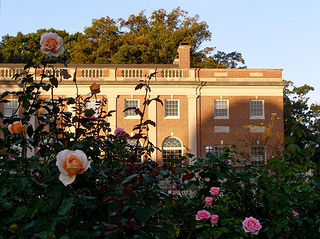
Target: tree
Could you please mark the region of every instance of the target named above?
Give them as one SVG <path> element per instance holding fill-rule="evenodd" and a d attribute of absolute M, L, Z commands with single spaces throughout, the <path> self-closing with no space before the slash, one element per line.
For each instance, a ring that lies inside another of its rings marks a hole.
<path fill-rule="evenodd" d="M 72 50 L 71 56 L 73 63 L 112 63 L 111 58 L 118 50 L 119 48 L 121 32 L 119 27 L 118 22 L 108 17 L 104 18 L 104 17 L 98 20 L 93 18 L 92 22 L 92 26 L 84 29 L 84 33 L 79 39 L 79 40 Z"/>
<path fill-rule="evenodd" d="M 53 62 L 52 58 L 51 60 L 41 53 L 39 43 L 41 35 L 46 32 L 56 32 L 59 36 L 63 38 L 63 42 L 65 50 L 65 52 L 62 56 L 67 62 L 71 59 L 70 55 L 70 51 L 74 46 L 75 42 L 77 42 L 77 38 L 79 37 L 80 33 L 73 34 L 71 35 L 65 31 L 61 31 L 50 28 L 52 29 L 45 30 L 47 29 L 41 29 L 34 33 L 30 33 L 25 35 L 20 32 L 18 32 L 16 37 L 11 36 L 7 35 L 3 36 L 0 45 L 0 63 L 26 63 L 30 61 L 36 63 L 45 60 L 45 59 L 50 62 Z"/>
<path fill-rule="evenodd" d="M 319 144 L 320 140 L 320 128 L 319 124 L 320 120 L 320 105 L 314 103 L 309 106 L 309 97 L 306 96 L 309 92 L 314 90 L 314 88 L 308 85 L 304 85 L 299 87 L 295 87 L 292 82 L 289 82 L 289 85 L 285 88 L 284 93 L 284 112 L 285 136 L 290 139 L 288 143 L 293 143 L 297 145 L 302 148 L 304 148 L 306 143 L 313 142 Z"/>
<path fill-rule="evenodd" d="M 130 15 L 127 20 L 121 18 L 114 20 L 108 17 L 97 20 L 93 19 L 92 26 L 85 29 L 85 33 L 73 50 L 72 57 L 74 63 L 104 63 L 127 64 L 133 63 L 140 64 L 172 64 L 177 54 L 177 50 L 180 42 L 185 41 L 189 42 L 191 46 L 191 63 L 195 66 L 215 68 L 236 68 L 238 63 L 244 63 L 241 54 L 236 52 L 226 53 L 218 51 L 215 55 L 211 56 L 210 55 L 214 48 L 210 48 L 200 49 L 202 42 L 211 40 L 211 33 L 208 29 L 207 23 L 203 21 L 199 22 L 199 16 L 190 17 L 187 12 L 182 10 L 178 7 L 169 13 L 162 9 L 154 11 L 149 18 L 145 15 L 145 11 L 141 11 L 138 15 Z"/>

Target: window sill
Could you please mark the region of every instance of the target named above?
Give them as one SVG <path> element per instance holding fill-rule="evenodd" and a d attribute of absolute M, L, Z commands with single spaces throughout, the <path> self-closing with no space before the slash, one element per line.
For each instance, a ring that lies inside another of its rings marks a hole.
<path fill-rule="evenodd" d="M 168 116 L 163 119 L 180 119 L 180 117 L 178 116 Z"/>
<path fill-rule="evenodd" d="M 124 119 L 140 119 L 140 117 L 138 116 L 125 116 Z"/>

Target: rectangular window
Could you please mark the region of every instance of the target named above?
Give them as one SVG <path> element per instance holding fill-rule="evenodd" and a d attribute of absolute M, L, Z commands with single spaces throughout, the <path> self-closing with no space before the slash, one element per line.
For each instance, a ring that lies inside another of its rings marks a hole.
<path fill-rule="evenodd" d="M 253 145 L 255 146 L 250 146 L 250 161 L 253 166 L 259 167 L 264 166 L 265 162 L 266 153 L 265 146 L 257 145 Z"/>
<path fill-rule="evenodd" d="M 87 102 L 86 105 L 86 109 L 93 109 L 96 113 L 92 116 L 98 117 L 99 111 L 99 102 L 98 104 L 97 100 L 91 100 Z"/>
<path fill-rule="evenodd" d="M 18 100 L 10 100 L 10 101 L 4 104 L 4 117 L 11 117 L 15 111 L 15 114 L 13 115 L 17 116 L 19 115 L 19 111 L 17 110 L 19 105 Z"/>
<path fill-rule="evenodd" d="M 264 102 L 261 100 L 251 100 L 250 103 L 250 118 L 253 119 L 264 119 Z"/>
<path fill-rule="evenodd" d="M 214 154 L 218 156 L 219 158 L 220 156 L 224 151 L 226 148 L 230 148 L 229 146 L 223 145 L 216 145 L 218 146 L 214 146 Z"/>
<path fill-rule="evenodd" d="M 214 117 L 217 119 L 227 119 L 229 118 L 228 101 L 226 100 L 215 100 L 214 105 Z"/>
<path fill-rule="evenodd" d="M 179 100 L 166 100 L 165 103 L 165 117 L 168 118 L 179 118 Z"/>
<path fill-rule="evenodd" d="M 131 108 L 133 109 L 130 109 L 125 111 L 125 117 L 136 118 L 138 118 L 139 115 L 135 112 L 135 108 L 139 108 L 139 100 L 137 99 L 126 99 L 125 102 L 125 109 Z M 133 108 L 132 107 L 134 107 L 134 108 Z"/>

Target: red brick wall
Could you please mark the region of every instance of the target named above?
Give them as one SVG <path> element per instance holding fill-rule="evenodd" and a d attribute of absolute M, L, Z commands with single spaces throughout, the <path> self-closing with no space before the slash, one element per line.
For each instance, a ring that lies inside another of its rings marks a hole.
<path fill-rule="evenodd" d="M 247 151 L 248 149 L 244 147 L 244 144 L 238 141 L 247 139 L 248 134 L 258 134 L 256 133 L 251 133 L 242 127 L 246 125 L 255 125 L 259 126 L 262 122 L 265 127 L 269 124 L 273 113 L 277 113 L 277 117 L 281 118 L 277 122 L 274 128 L 274 132 L 279 131 L 279 132 L 283 141 L 284 136 L 283 125 L 283 100 L 281 96 L 274 97 L 270 96 L 258 97 L 258 100 L 264 100 L 264 107 L 265 119 L 250 119 L 250 110 L 249 105 L 250 100 L 256 100 L 256 97 L 244 96 L 238 96 L 224 97 L 223 100 L 229 100 L 229 119 L 214 119 L 214 100 L 220 100 L 220 97 L 203 96 L 198 98 L 198 115 L 199 113 L 198 122 L 198 156 L 205 156 L 205 147 L 208 146 L 221 145 L 221 140 L 223 140 L 223 145 L 238 145 L 239 151 Z M 229 133 L 220 133 L 214 132 L 214 126 L 229 126 Z"/>
<path fill-rule="evenodd" d="M 117 127 L 121 127 L 122 128 L 130 135 L 134 126 L 140 123 L 140 121 L 139 119 L 135 119 L 125 118 L 125 112 L 122 111 L 125 109 L 125 100 L 128 99 L 139 99 L 140 107 L 141 112 L 142 110 L 143 104 L 143 100 L 144 96 L 133 96 L 133 98 L 129 95 L 126 96 L 124 95 L 117 97 L 117 113 L 116 111 L 117 118 L 116 123 L 117 121 Z M 145 119 L 148 119 L 148 112 L 146 109 Z"/>
<path fill-rule="evenodd" d="M 183 145 L 186 149 L 183 150 L 183 153 L 187 153 L 189 148 L 188 131 L 188 100 L 186 96 L 173 96 L 173 98 L 170 96 L 158 96 L 162 101 L 164 105 L 157 104 L 157 125 L 156 123 L 157 131 L 157 147 L 161 147 L 165 139 L 171 136 L 171 132 L 173 132 L 173 136 L 178 138 L 182 141 Z M 165 119 L 165 99 L 179 99 L 180 117 L 179 119 Z M 162 163 L 162 157 L 161 152 L 157 152 L 157 157 L 158 163 Z"/>

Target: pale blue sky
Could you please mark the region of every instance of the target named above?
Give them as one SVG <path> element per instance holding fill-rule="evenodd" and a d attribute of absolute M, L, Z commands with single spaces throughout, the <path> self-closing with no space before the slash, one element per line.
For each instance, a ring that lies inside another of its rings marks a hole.
<path fill-rule="evenodd" d="M 227 52 L 237 51 L 241 53 L 246 61 L 246 67 L 254 69 L 258 68 L 265 69 L 283 69 L 283 78 L 294 82 L 297 87 L 306 84 L 313 86 L 315 90 L 310 96 L 310 103 L 315 102 L 320 103 L 320 76 L 318 63 L 320 55 L 320 0 L 219 0 L 160 0 L 156 1 L 134 0 L 57 0 L 53 1 L 35 0 L 0 0 L 1 5 L 0 16 L 0 37 L 8 34 L 14 36 L 20 31 L 25 34 L 36 31 L 42 28 L 53 28 L 59 30 L 65 30 L 70 33 L 83 32 L 85 27 L 91 26 L 92 19 L 97 19 L 108 16 L 114 19 L 120 18 L 126 18 L 131 14 L 137 15 L 141 10 L 145 10 L 148 17 L 153 11 L 162 8 L 169 12 L 178 6 L 188 12 L 190 16 L 199 15 L 200 21 L 204 21 L 209 25 L 209 29 L 212 33 L 212 40 L 202 46 L 214 46 L 221 51 Z"/>

